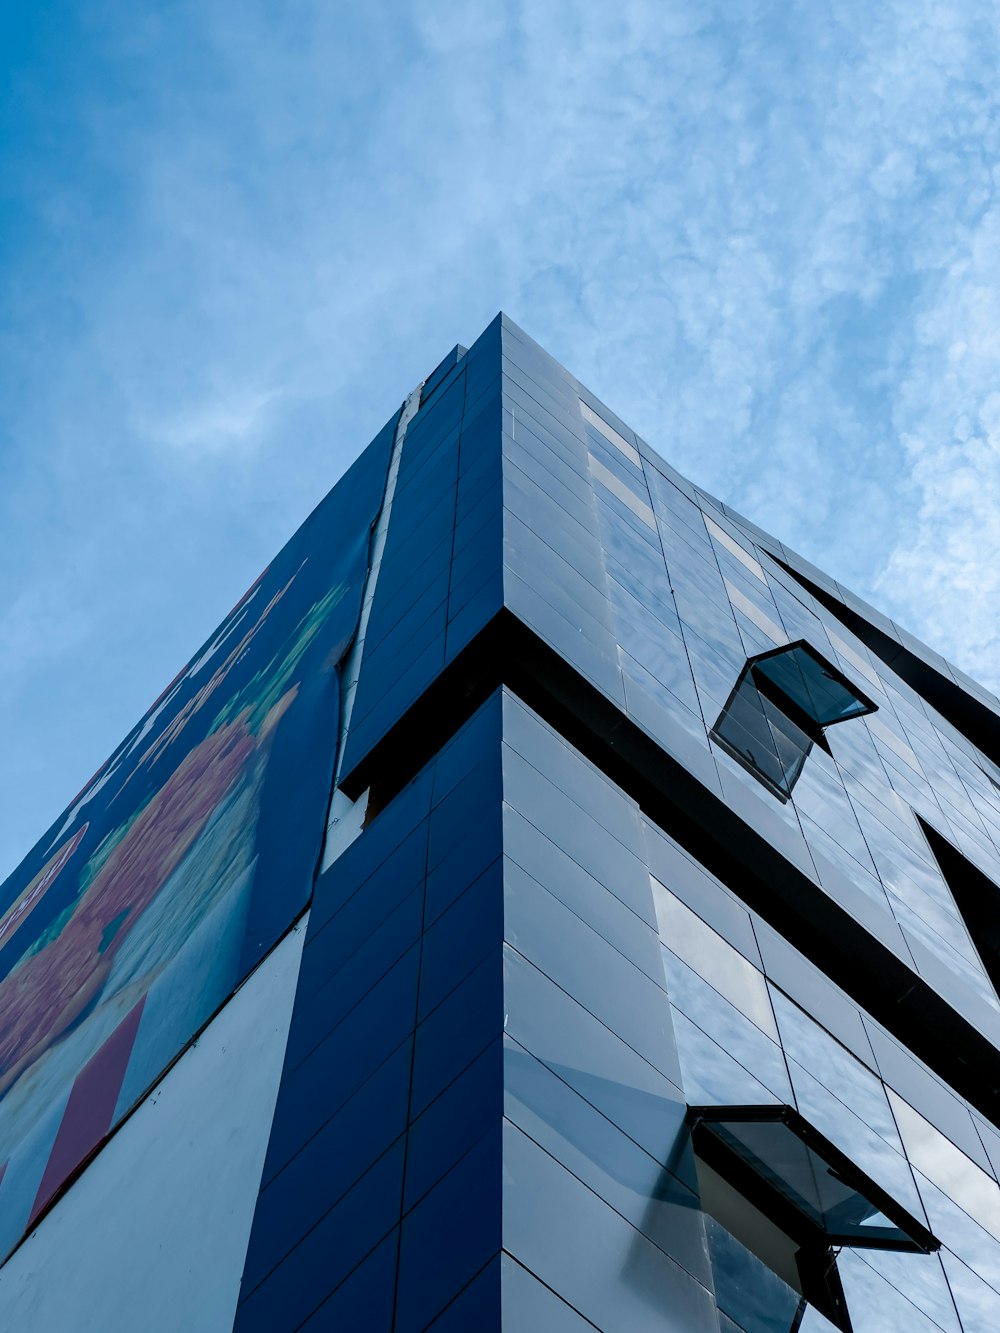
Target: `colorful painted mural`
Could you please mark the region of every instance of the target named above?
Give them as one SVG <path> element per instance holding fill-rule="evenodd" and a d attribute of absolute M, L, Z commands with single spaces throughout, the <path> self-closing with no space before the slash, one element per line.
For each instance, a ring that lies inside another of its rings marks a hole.
<path fill-rule="evenodd" d="M 83 1161 L 97 1148 L 304 909 L 310 897 L 322 840 L 339 728 L 340 665 L 357 629 L 371 535 L 384 487 L 392 430 L 386 430 L 313 514 L 0 891 L 0 1255 L 9 1253 Z"/>

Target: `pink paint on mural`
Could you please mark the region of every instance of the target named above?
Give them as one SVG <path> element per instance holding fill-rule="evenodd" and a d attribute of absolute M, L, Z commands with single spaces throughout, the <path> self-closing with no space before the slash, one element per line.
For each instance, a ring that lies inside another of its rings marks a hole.
<path fill-rule="evenodd" d="M 144 995 L 81 1071 L 74 1084 L 55 1139 L 29 1219 L 30 1228 L 70 1175 L 102 1141 L 111 1129 L 115 1108 L 133 1046 L 145 1000 Z"/>

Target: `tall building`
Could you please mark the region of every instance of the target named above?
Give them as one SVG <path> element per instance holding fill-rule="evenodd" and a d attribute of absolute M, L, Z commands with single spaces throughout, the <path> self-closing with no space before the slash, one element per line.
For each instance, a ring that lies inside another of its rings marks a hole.
<path fill-rule="evenodd" d="M 293 1330 L 687 1333 L 996 1333 L 1000 1319 L 1000 704 L 948 663 L 775 540 L 680 477 L 606 407 L 503 316 L 468 350 L 457 346 L 412 395 L 1 890 L 0 937 L 0 1326 L 21 1333 L 282 1333 Z"/>

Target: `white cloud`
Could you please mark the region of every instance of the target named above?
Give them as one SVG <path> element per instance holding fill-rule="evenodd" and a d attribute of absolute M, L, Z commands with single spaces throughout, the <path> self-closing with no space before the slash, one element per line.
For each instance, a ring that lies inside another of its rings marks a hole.
<path fill-rule="evenodd" d="M 1 149 L 6 192 L 17 205 L 4 277 L 0 518 L 10 554 L 0 565 L 0 603 L 64 579 L 99 648 L 60 695 L 42 627 L 10 675 L 0 720 L 13 755 L 40 746 L 63 756 L 65 784 L 46 774 L 16 794 L 18 821 L 37 827 L 102 758 L 411 387 L 455 341 L 469 342 L 501 305 L 677 465 L 985 678 L 995 680 L 996 446 L 998 236 L 992 198 L 1000 125 L 998 13 L 986 0 L 767 5 L 648 0 L 394 5 L 392 14 L 307 2 L 279 11 L 256 0 L 184 0 L 168 8 L 72 5 L 11 84 L 16 124 Z M 106 720 L 77 742 L 81 698 Z"/>
<path fill-rule="evenodd" d="M 145 422 L 145 430 L 148 435 L 187 457 L 235 453 L 239 455 L 260 445 L 265 434 L 267 418 L 280 395 L 278 391 L 250 391 L 243 394 L 231 393 L 224 398 L 199 404 L 186 405 L 179 414 Z"/>

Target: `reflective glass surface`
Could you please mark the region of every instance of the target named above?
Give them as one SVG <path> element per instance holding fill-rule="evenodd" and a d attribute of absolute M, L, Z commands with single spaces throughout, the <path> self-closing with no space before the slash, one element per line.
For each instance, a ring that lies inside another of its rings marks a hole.
<path fill-rule="evenodd" d="M 751 674 L 745 671 L 712 729 L 712 738 L 780 797 L 787 799 L 812 746 L 812 738 L 789 718 L 773 703 L 760 694 Z"/>
<path fill-rule="evenodd" d="M 790 699 L 819 725 L 824 726 L 868 713 L 874 710 L 872 702 L 857 692 L 840 672 L 805 643 L 800 643 L 755 661 L 754 673 Z"/>
<path fill-rule="evenodd" d="M 720 1170 L 728 1156 L 732 1166 L 750 1170 L 759 1181 L 763 1193 L 788 1206 L 833 1244 L 925 1251 L 938 1248 L 939 1242 L 921 1225 L 790 1107 L 695 1107 L 690 1114 L 701 1144 L 713 1151 Z"/>

